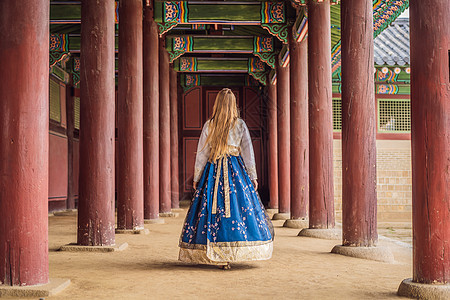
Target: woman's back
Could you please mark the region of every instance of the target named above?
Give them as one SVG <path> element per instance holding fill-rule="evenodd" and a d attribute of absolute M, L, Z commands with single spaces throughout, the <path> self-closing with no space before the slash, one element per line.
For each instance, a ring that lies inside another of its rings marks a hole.
<path fill-rule="evenodd" d="M 249 176 L 252 180 L 257 179 L 255 159 L 251 139 L 250 133 L 246 124 L 242 119 L 238 118 L 234 126 L 230 130 L 228 136 L 227 145 L 231 147 L 229 151 L 238 151 L 244 161 Z M 204 167 L 206 164 L 210 156 L 210 152 L 212 145 L 209 144 L 208 139 L 210 124 L 210 122 L 214 122 L 214 120 L 209 120 L 204 124 L 198 145 L 195 166 L 194 181 L 198 182 Z"/>

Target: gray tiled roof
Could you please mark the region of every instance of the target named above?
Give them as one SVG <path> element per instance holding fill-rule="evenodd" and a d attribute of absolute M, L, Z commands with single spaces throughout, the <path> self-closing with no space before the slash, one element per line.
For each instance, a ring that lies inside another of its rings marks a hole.
<path fill-rule="evenodd" d="M 374 59 L 376 65 L 387 65 L 392 66 L 397 65 L 402 66 L 410 64 L 410 55 L 409 32 L 409 19 L 405 18 L 400 18 L 395 21 L 375 38 L 374 43 Z"/>

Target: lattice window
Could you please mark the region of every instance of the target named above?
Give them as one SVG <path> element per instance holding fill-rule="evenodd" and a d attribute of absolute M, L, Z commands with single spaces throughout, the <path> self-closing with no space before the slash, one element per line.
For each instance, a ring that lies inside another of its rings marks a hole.
<path fill-rule="evenodd" d="M 378 132 L 386 132 L 403 133 L 410 132 L 411 128 L 410 111 L 410 101 L 407 99 L 378 99 Z"/>
<path fill-rule="evenodd" d="M 59 123 L 61 122 L 61 117 L 60 88 L 60 84 L 53 80 L 49 80 L 49 106 L 50 104 L 49 111 L 50 109 L 49 114 L 50 119 L 55 121 Z"/>
<path fill-rule="evenodd" d="M 74 128 L 79 130 L 80 126 L 80 99 L 79 97 L 75 97 L 74 100 Z"/>
<path fill-rule="evenodd" d="M 342 112 L 341 99 L 334 99 L 332 100 L 333 112 L 333 131 L 341 131 L 342 129 Z"/>

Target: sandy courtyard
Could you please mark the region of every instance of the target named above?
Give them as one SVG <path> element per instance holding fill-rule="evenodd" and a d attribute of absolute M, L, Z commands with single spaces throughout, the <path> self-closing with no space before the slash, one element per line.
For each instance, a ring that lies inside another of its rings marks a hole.
<path fill-rule="evenodd" d="M 116 235 L 116 243 L 128 242 L 129 246 L 126 251 L 109 253 L 78 253 L 57 251 L 60 246 L 76 241 L 76 215 L 49 217 L 50 278 L 67 278 L 71 280 L 71 285 L 61 293 L 46 299 L 214 299 L 218 298 L 241 299 L 400 299 L 396 294 L 398 286 L 402 280 L 412 276 L 411 249 L 408 245 L 381 238 L 379 245 L 390 247 L 397 262 L 393 264 L 389 264 L 347 257 L 329 253 L 333 246 L 340 242 L 336 241 L 297 237 L 299 230 L 283 228 L 282 221 L 274 221 L 276 233 L 273 258 L 267 261 L 240 263 L 232 264 L 232 270 L 221 270 L 214 266 L 196 265 L 188 265 L 177 261 L 178 249 L 177 245 L 185 211 L 177 218 L 165 218 L 166 223 L 161 225 L 145 225 L 150 231 L 150 235 Z M 385 233 L 394 230 L 390 227 Z"/>

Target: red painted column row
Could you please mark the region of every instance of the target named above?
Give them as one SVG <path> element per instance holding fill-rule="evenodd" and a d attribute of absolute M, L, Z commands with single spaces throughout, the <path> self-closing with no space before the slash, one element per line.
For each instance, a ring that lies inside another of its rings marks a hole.
<path fill-rule="evenodd" d="M 278 152 L 277 145 L 278 147 L 277 136 L 277 87 L 276 82 L 271 84 L 269 79 L 268 82 L 268 132 L 269 133 L 268 140 L 268 145 L 269 175 L 269 190 L 270 194 L 269 209 L 278 209 L 279 205 L 278 190 Z"/>
<path fill-rule="evenodd" d="M 179 172 L 178 129 L 178 91 L 177 72 L 170 66 L 170 150 L 171 156 L 170 160 L 171 162 L 171 208 L 179 209 Z"/>
<path fill-rule="evenodd" d="M 421 1 L 411 1 L 410 8 L 411 58 L 411 112 L 412 174 L 413 234 L 413 281 L 421 283 L 450 283 L 450 85 L 449 70 L 450 48 L 450 3 L 446 0 L 423 0 Z"/>
<path fill-rule="evenodd" d="M 331 35 L 330 12 L 330 1 L 317 2 L 310 0 L 308 4 L 308 70 L 309 118 L 309 152 L 310 158 L 309 162 L 310 174 L 309 182 L 310 187 L 309 228 L 314 229 L 321 229 L 334 228 L 335 224 L 334 207 L 333 174 L 333 149 L 332 106 L 331 61 Z"/>
<path fill-rule="evenodd" d="M 144 34 L 143 43 L 143 79 L 144 85 L 143 89 L 144 97 L 143 105 L 144 117 L 143 134 L 144 132 L 144 216 L 145 220 L 154 220 L 159 218 L 159 38 L 157 25 L 153 18 L 155 9 L 151 6 L 145 6 L 144 13 L 144 26 L 143 30 Z"/>
<path fill-rule="evenodd" d="M 298 43 L 293 37 L 291 31 L 289 44 L 290 56 L 290 132 L 291 136 L 290 140 L 291 154 L 291 220 L 306 219 L 308 215 L 309 195 L 309 167 L 308 106 L 308 81 L 307 40 Z"/>
<path fill-rule="evenodd" d="M 159 194 L 160 208 L 160 213 L 171 213 L 171 169 L 170 132 L 170 74 L 169 55 L 165 47 L 164 43 L 160 41 L 159 48 L 159 109 L 159 154 L 160 182 L 159 186 L 160 190 Z"/>
<path fill-rule="evenodd" d="M 48 258 L 48 137 L 49 111 L 48 93 L 49 77 L 49 0 L 25 0 L 23 1 L 0 1 L 0 28 L 5 29 L 0 31 L 0 180 L 0 285 L 28 285 L 47 284 L 49 279 Z"/>
<path fill-rule="evenodd" d="M 341 3 L 342 37 L 341 41 L 342 77 L 342 206 L 343 246 L 371 247 L 376 245 L 378 239 L 377 232 L 377 204 L 376 181 L 376 126 L 374 92 L 374 78 L 372 68 L 374 64 L 373 19 L 372 1 L 347 0 Z"/>
<path fill-rule="evenodd" d="M 290 113 L 289 70 L 289 66 L 283 66 L 277 61 L 277 124 L 278 146 L 278 173 L 279 207 L 279 213 L 274 216 L 274 218 L 287 219 L 289 218 L 290 208 L 291 186 L 290 177 L 290 165 L 291 161 L 290 150 Z"/>
<path fill-rule="evenodd" d="M 78 226 L 78 244 L 88 246 L 115 245 L 115 218 L 114 191 L 115 163 L 114 159 L 115 123 L 115 84 L 114 80 L 115 74 L 115 31 L 114 27 L 115 13 L 115 0 L 106 0 L 101 2 L 95 1 L 82 1 L 81 12 L 83 23 L 81 29 L 81 70 L 80 133 L 80 166 L 79 189 Z"/>
<path fill-rule="evenodd" d="M 143 192 L 143 71 L 142 67 L 143 61 L 143 53 L 142 48 L 143 44 L 142 17 L 143 9 L 141 0 L 121 0 L 119 4 L 120 25 L 119 30 L 119 67 L 118 90 L 118 152 L 119 157 L 118 174 L 117 229 L 128 230 L 142 229 L 144 224 L 143 208 L 144 204 Z"/>

